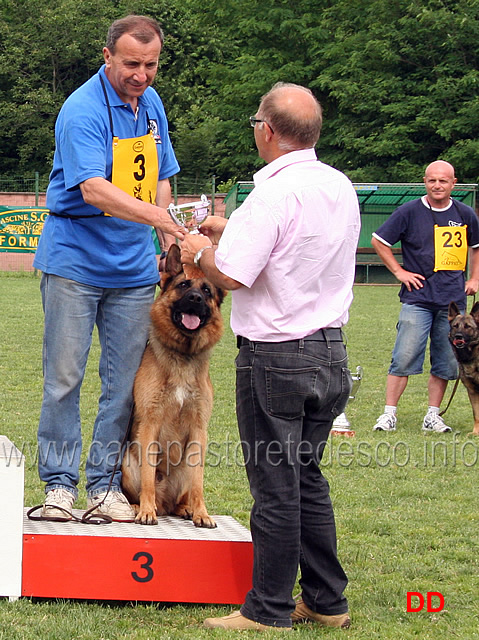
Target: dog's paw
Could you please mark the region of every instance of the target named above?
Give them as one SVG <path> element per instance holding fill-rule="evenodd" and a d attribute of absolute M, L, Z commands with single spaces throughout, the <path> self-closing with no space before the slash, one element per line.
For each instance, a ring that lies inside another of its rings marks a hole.
<path fill-rule="evenodd" d="M 191 507 L 187 504 L 179 503 L 175 508 L 173 512 L 173 514 L 184 519 L 192 520 L 193 516 L 193 511 Z"/>
<path fill-rule="evenodd" d="M 198 527 L 208 528 L 212 529 L 217 527 L 217 525 L 213 518 L 212 518 L 207 514 L 203 515 L 194 515 L 192 519 L 195 526 Z"/>
<path fill-rule="evenodd" d="M 135 523 L 145 525 L 154 525 L 158 524 L 158 519 L 155 511 L 147 510 L 142 510 L 140 506 L 135 519 Z"/>

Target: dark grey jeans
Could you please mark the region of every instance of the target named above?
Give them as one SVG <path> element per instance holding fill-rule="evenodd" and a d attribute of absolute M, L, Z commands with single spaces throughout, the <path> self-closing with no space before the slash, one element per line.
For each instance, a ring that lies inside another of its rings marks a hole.
<path fill-rule="evenodd" d="M 325 330 L 326 339 L 322 341 L 295 340 L 281 343 L 243 342 L 236 360 L 236 385 L 237 417 L 251 493 L 254 500 L 251 516 L 251 529 L 254 551 L 253 584 L 240 611 L 249 619 L 271 626 L 291 626 L 290 615 L 294 608 L 292 594 L 299 567 L 301 571 L 300 582 L 304 601 L 312 610 L 325 615 L 341 614 L 349 609 L 343 592 L 347 584 L 347 578 L 337 558 L 336 529 L 328 482 L 322 475 L 319 465 L 334 418 L 344 410 L 351 388 L 351 376 L 347 366 L 347 353 L 342 341 L 330 341 Z"/>

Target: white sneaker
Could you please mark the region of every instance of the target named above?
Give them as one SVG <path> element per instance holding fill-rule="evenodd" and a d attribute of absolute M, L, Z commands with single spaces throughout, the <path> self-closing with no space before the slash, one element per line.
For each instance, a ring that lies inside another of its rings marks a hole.
<path fill-rule="evenodd" d="M 99 514 L 109 516 L 113 521 L 120 522 L 134 522 L 135 518 L 135 511 L 126 498 L 123 493 L 117 490 L 112 490 L 103 492 L 87 499 L 87 510 L 97 505 L 99 507 L 92 512 L 94 515 Z"/>
<path fill-rule="evenodd" d="M 388 413 L 384 413 L 377 419 L 376 423 L 372 430 L 383 431 L 396 431 L 396 425 L 397 419 L 396 415 Z"/>
<path fill-rule="evenodd" d="M 62 488 L 56 488 L 47 492 L 41 514 L 42 518 L 44 519 L 56 521 L 68 521 L 72 519 L 72 508 L 75 501 L 75 496 L 69 490 Z"/>
<path fill-rule="evenodd" d="M 446 425 L 442 417 L 438 413 L 428 412 L 424 418 L 423 423 L 422 430 L 430 432 L 444 433 L 445 432 L 450 432 L 453 430 L 448 426 Z"/>

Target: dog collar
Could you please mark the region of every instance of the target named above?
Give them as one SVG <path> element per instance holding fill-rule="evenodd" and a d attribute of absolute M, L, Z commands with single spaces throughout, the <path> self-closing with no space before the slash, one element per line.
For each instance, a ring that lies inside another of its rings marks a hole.
<path fill-rule="evenodd" d="M 195 254 L 194 259 L 194 264 L 198 267 L 200 267 L 200 260 L 202 255 L 205 250 L 209 249 L 213 249 L 214 248 L 210 245 L 207 245 L 203 247 Z"/>

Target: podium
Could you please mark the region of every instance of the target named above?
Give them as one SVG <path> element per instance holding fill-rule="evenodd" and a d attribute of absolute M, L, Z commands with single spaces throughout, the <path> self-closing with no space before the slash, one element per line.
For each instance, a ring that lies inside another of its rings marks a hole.
<path fill-rule="evenodd" d="M 149 526 L 132 523 L 84 524 L 76 521 L 60 522 L 30 520 L 24 507 L 24 457 L 5 436 L 0 436 L 0 507 L 2 515 L 0 522 L 0 595 L 15 601 L 19 596 L 72 599 L 224 604 L 242 604 L 252 582 L 253 547 L 249 530 L 229 516 L 213 516 L 218 526 L 214 529 L 198 528 L 190 521 L 176 517 L 160 516 L 158 524 Z M 74 513 L 79 519 L 83 512 L 75 509 Z"/>
<path fill-rule="evenodd" d="M 0 568 L 0 596 L 8 596 L 10 600 L 16 600 L 21 594 L 22 531 L 23 521 L 24 481 L 24 456 L 6 436 L 0 435 Z"/>
<path fill-rule="evenodd" d="M 159 524 L 150 526 L 131 523 L 119 523 L 88 525 L 72 521 L 66 522 L 31 521 L 27 518 L 25 509 L 23 532 L 22 596 L 28 596 L 82 599 L 200 603 L 241 604 L 251 586 L 253 553 L 250 532 L 230 516 L 213 516 L 218 526 L 214 529 L 196 528 L 191 521 L 169 516 L 159 517 Z M 81 518 L 82 512 L 74 509 L 74 514 Z"/>

